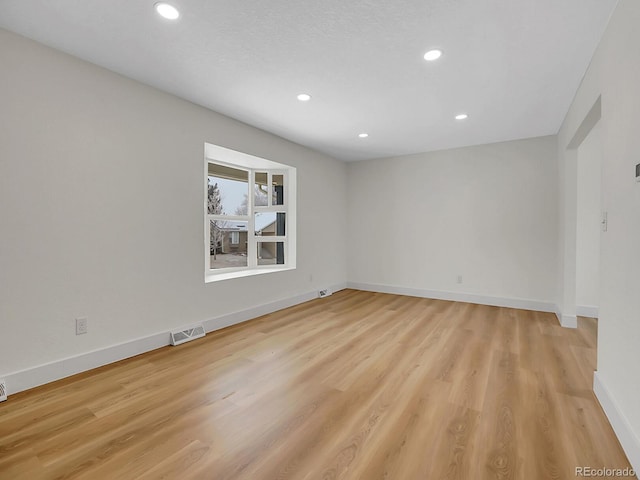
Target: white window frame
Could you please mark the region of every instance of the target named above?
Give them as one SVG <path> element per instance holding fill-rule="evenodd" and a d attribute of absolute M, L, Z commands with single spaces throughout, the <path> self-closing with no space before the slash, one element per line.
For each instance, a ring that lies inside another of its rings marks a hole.
<path fill-rule="evenodd" d="M 204 181 L 204 200 L 205 282 L 209 282 L 259 274 L 295 269 L 296 265 L 296 168 L 290 166 L 211 144 L 205 142 Z M 248 189 L 247 216 L 225 215 L 208 215 L 208 180 L 210 163 L 248 171 Z M 216 269 L 210 269 L 210 220 L 247 221 L 247 266 Z M 263 237 L 255 234 L 255 214 L 261 212 L 285 213 L 285 235 Z M 258 265 L 257 242 L 284 242 L 284 264 L 274 265 Z M 255 173 L 267 173 L 267 206 L 255 206 L 254 186 Z M 273 205 L 272 175 L 283 175 L 284 182 L 283 205 Z"/>

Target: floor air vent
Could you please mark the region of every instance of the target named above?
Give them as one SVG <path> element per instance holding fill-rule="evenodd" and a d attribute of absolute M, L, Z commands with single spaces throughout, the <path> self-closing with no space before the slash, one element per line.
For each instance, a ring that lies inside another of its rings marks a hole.
<path fill-rule="evenodd" d="M 7 395 L 6 382 L 2 379 L 0 379 L 0 402 L 8 400 L 7 399 Z"/>
<path fill-rule="evenodd" d="M 193 327 L 178 331 L 171 332 L 171 345 L 176 346 L 186 342 L 200 338 L 205 336 L 205 331 L 203 325 L 198 325 Z"/>

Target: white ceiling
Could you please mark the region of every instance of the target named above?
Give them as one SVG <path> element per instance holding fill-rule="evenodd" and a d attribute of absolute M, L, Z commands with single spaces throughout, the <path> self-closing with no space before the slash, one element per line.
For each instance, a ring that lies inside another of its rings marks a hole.
<path fill-rule="evenodd" d="M 617 0 L 271 0 L 168 0 L 182 12 L 175 23 L 158 17 L 153 8 L 154 0 L 0 0 L 0 26 L 278 135 L 344 160 L 359 160 L 552 134 L 556 134 Z M 430 63 L 423 60 L 424 53 L 433 46 L 445 50 L 441 60 Z M 303 92 L 313 95 L 310 102 L 300 103 L 295 96 Z M 454 116 L 463 111 L 470 115 L 466 121 L 455 121 Z M 368 132 L 369 138 L 358 139 L 359 132 Z"/>

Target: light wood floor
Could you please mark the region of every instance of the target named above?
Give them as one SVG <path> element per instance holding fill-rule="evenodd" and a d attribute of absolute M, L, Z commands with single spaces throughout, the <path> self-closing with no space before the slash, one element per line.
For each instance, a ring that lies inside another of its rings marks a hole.
<path fill-rule="evenodd" d="M 448 479 L 575 479 L 575 466 L 623 468 L 629 465 L 591 389 L 595 360 L 596 322 L 582 318 L 577 331 L 560 328 L 553 314 L 345 290 L 326 299 L 316 300 L 211 334 L 204 339 L 178 347 L 168 347 L 14 396 L 0 406 L 0 479 L 236 479 L 259 480 L 286 479 L 388 479 L 401 480 Z"/>

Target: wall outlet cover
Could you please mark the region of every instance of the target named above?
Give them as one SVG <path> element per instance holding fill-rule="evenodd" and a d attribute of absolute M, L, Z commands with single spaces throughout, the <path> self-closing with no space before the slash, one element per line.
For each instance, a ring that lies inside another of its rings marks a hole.
<path fill-rule="evenodd" d="M 88 332 L 88 326 L 87 322 L 88 322 L 87 318 L 77 318 L 76 321 L 76 335 L 80 335 L 85 334 Z"/>
<path fill-rule="evenodd" d="M 327 288 L 319 290 L 319 298 L 323 298 L 331 295 L 332 293 L 331 289 Z"/>

